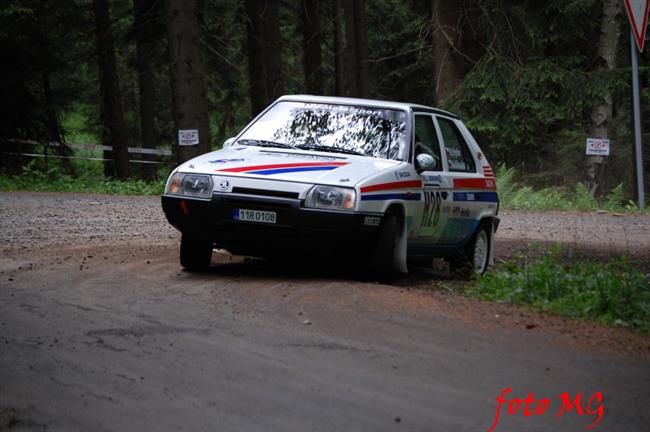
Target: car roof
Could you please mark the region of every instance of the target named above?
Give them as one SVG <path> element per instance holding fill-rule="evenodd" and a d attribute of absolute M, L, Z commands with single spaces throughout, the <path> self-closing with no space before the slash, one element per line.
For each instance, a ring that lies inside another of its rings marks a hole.
<path fill-rule="evenodd" d="M 408 110 L 446 115 L 453 118 L 459 118 L 454 114 L 437 108 L 416 104 L 390 101 L 367 99 L 346 97 L 322 96 L 299 94 L 295 95 L 286 95 L 277 99 L 277 102 L 282 101 L 314 102 L 318 103 L 335 104 L 356 105 L 380 108 Z"/>

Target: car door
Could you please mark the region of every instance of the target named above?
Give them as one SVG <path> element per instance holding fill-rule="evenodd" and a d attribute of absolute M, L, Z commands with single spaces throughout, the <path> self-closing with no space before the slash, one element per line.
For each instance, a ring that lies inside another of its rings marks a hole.
<path fill-rule="evenodd" d="M 449 196 L 445 182 L 443 167 L 444 160 L 442 154 L 439 135 L 434 122 L 434 115 L 427 113 L 415 113 L 414 122 L 414 158 L 421 153 L 427 153 L 433 156 L 436 162 L 433 168 L 420 173 L 423 192 L 423 205 L 418 222 L 418 229 L 417 242 L 423 245 L 434 245 L 442 235 L 446 220 L 445 206 Z"/>
<path fill-rule="evenodd" d="M 471 237 L 478 222 L 478 218 L 481 208 L 481 195 L 486 186 L 483 176 L 476 171 L 478 164 L 476 158 L 455 119 L 441 115 L 435 115 L 435 124 L 439 134 L 443 150 L 442 157 L 444 166 L 442 191 L 447 193 L 447 204 L 444 230 L 437 239 L 440 244 L 459 244 L 467 241 Z"/>

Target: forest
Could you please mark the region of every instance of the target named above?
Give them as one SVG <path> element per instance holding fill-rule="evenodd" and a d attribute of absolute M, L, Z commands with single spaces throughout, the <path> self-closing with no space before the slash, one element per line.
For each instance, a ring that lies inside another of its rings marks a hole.
<path fill-rule="evenodd" d="M 603 197 L 621 183 L 627 197 L 635 195 L 629 24 L 622 0 L 60 0 L 3 0 L 0 9 L 0 166 L 2 175 L 18 175 L 26 169 L 115 178 L 163 179 L 175 164 L 220 146 L 274 99 L 284 94 L 320 94 L 412 102 L 443 108 L 462 117 L 494 166 L 515 168 L 521 183 L 538 187 L 564 187 L 582 182 L 594 197 Z M 647 49 L 639 55 L 643 128 L 650 133 L 650 56 Z M 611 139 L 610 157 L 586 157 L 585 148 L 587 137 Z M 132 163 L 128 148 L 172 150 L 165 164 L 148 163 L 162 160 L 146 152 L 139 155 L 142 163 Z M 177 129 L 197 129 L 201 138 L 199 146 L 177 146 Z M 650 172 L 650 135 L 644 134 L 645 171 Z M 64 144 L 110 145 L 113 150 L 86 150 Z"/>

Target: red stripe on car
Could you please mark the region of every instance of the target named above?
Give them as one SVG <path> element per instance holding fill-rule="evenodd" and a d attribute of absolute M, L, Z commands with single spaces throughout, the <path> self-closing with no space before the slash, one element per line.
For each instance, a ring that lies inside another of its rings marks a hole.
<path fill-rule="evenodd" d="M 495 180 L 491 179 L 481 178 L 464 178 L 459 179 L 454 179 L 453 184 L 454 188 L 479 189 L 483 189 L 496 190 Z"/>
<path fill-rule="evenodd" d="M 422 187 L 422 180 L 412 180 L 410 181 L 406 181 L 394 182 L 378 184 L 362 187 L 361 190 L 362 193 L 366 192 L 370 192 L 388 190 L 396 189 L 413 188 L 417 188 Z"/>
<path fill-rule="evenodd" d="M 214 171 L 221 172 L 241 172 L 262 170 L 283 168 L 306 167 L 329 166 L 343 166 L 348 164 L 348 162 L 307 162 L 305 163 L 296 163 L 274 164 L 265 165 L 249 166 L 232 168 L 220 169 Z"/>

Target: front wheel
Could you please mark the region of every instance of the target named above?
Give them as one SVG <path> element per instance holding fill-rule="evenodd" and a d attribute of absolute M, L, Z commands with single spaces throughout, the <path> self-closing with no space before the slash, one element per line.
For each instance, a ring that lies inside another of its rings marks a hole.
<path fill-rule="evenodd" d="M 474 275 L 483 275 L 487 270 L 490 258 L 490 248 L 491 236 L 489 224 L 481 224 L 477 229 L 472 239 L 467 246 L 463 255 L 449 260 L 450 268 L 452 274 L 463 277 L 470 277 Z"/>
<path fill-rule="evenodd" d="M 213 244 L 211 241 L 198 237 L 187 234 L 182 234 L 180 249 L 180 262 L 183 267 L 190 271 L 202 271 L 207 270 L 210 266 L 213 248 Z"/>
<path fill-rule="evenodd" d="M 379 234 L 375 248 L 371 256 L 370 264 L 370 268 L 374 276 L 383 282 L 391 282 L 394 275 L 394 261 L 396 252 L 398 247 L 399 233 L 399 221 L 397 215 L 393 213 L 389 213 L 384 218 L 380 227 Z"/>

